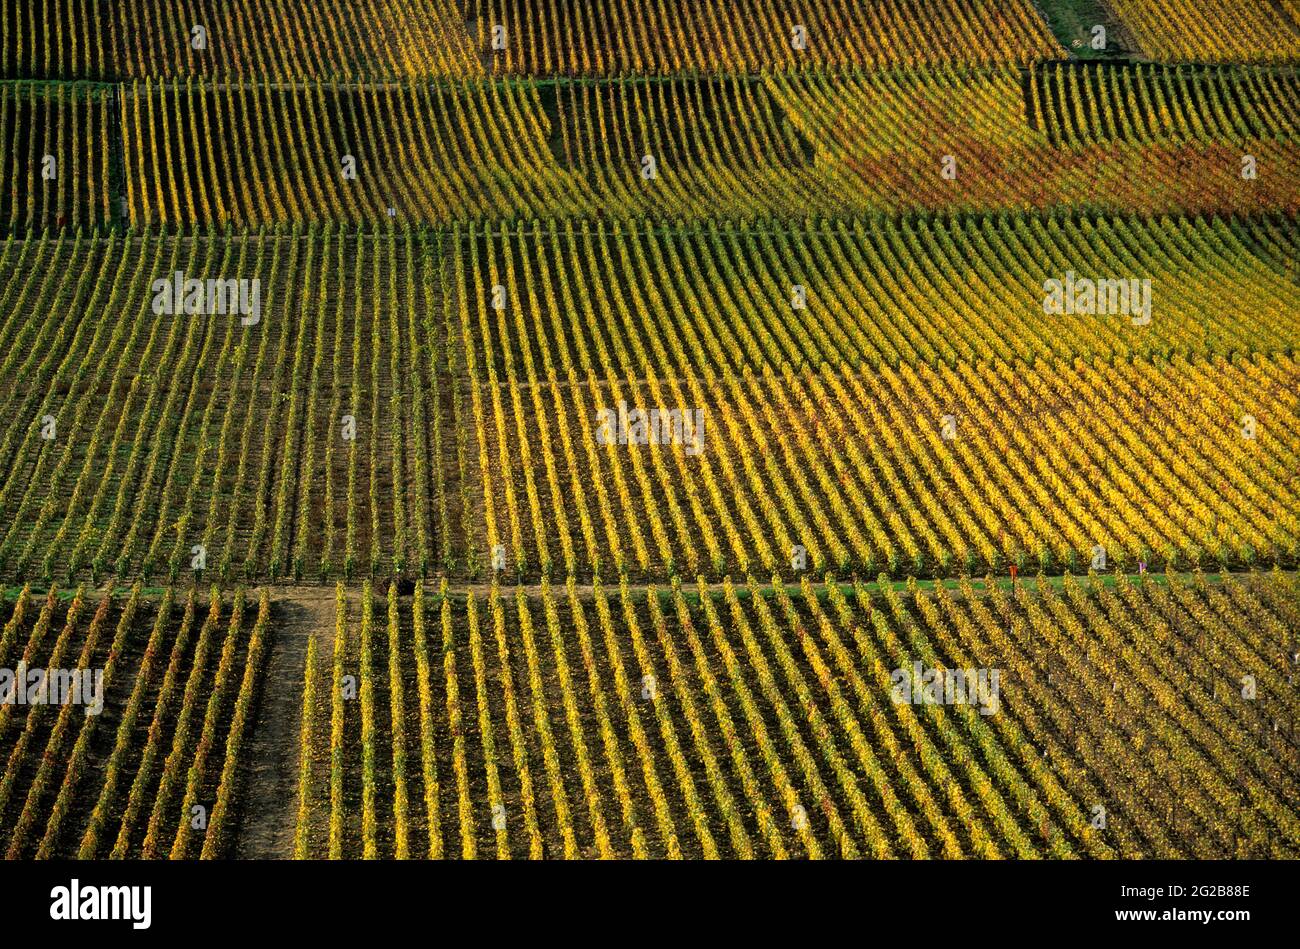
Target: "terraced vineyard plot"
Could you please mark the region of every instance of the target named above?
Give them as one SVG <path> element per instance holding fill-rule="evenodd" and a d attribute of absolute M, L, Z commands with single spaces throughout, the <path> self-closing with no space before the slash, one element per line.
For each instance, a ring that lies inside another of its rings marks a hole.
<path fill-rule="evenodd" d="M 1145 64 L 1131 67 L 1055 63 L 1035 68 L 1030 93 L 1031 125 L 1044 127 L 1053 142 L 1071 140 L 1085 145 L 1114 139 L 1135 142 L 1207 140 L 1243 145 L 1263 140 L 1294 140 L 1300 127 L 1300 78 L 1293 72 L 1232 66 L 1212 68 L 1174 67 Z"/>
<path fill-rule="evenodd" d="M 534 75 L 607 75 L 819 69 L 853 66 L 871 67 L 947 63 L 1023 62 L 1053 57 L 1062 51 L 1031 4 L 1022 0 L 872 0 L 860 3 L 843 0 L 650 0 L 641 4 L 620 0 L 602 10 L 582 0 L 471 0 L 466 4 L 481 56 L 494 72 Z"/>
<path fill-rule="evenodd" d="M 85 83 L 46 85 L 35 82 L 0 86 L 0 180 L 5 184 L 0 193 L 0 231 L 11 234 L 30 234 L 58 228 L 105 228 L 122 214 L 113 198 L 122 173 L 113 155 L 113 127 L 117 120 L 115 89 Z"/>
<path fill-rule="evenodd" d="M 61 0 L 55 4 L 39 0 L 0 0 L 0 21 L 3 25 L 3 48 L 0 52 L 0 74 L 4 79 L 23 78 L 47 78 L 109 80 L 115 76 L 114 36 L 110 25 L 102 19 L 108 5 L 104 0 Z"/>
<path fill-rule="evenodd" d="M 266 593 L 257 601 L 240 588 L 225 600 L 216 592 L 167 590 L 158 601 L 144 598 L 138 584 L 128 592 L 110 596 L 78 588 L 70 602 L 53 591 L 43 597 L 24 588 L 13 603 L 6 602 L 0 662 L 6 669 L 83 670 L 94 685 L 80 693 L 79 704 L 17 704 L 10 681 L 10 700 L 0 706 L 0 752 L 7 761 L 0 787 L 0 837 L 5 843 L 7 860 L 25 857 L 212 858 L 230 854 L 240 791 L 243 745 L 261 685 L 261 665 L 271 634 Z M 24 683 L 28 703 L 38 695 Z"/>
<path fill-rule="evenodd" d="M 555 225 L 512 236 L 402 231 L 361 237 L 332 230 L 252 239 L 60 236 L 6 243 L 0 251 L 6 412 L 25 421 L 0 440 L 0 504 L 14 513 L 0 538 L 0 570 L 21 581 L 116 576 L 321 579 L 405 575 L 475 577 L 494 569 L 529 578 L 629 571 L 648 577 L 779 568 L 802 545 L 816 567 L 900 575 L 1079 565 L 1102 543 L 1117 563 L 1289 564 L 1296 555 L 1293 509 L 1294 320 L 1300 288 L 1279 269 L 1296 245 L 1287 217 L 1233 225 L 1185 219 L 1149 225 L 1125 222 L 893 221 L 781 232 Z M 1043 314 L 1043 277 L 1114 271 L 1117 251 L 1138 274 L 1155 273 L 1151 318 Z M 171 296 L 176 275 L 258 281 L 256 313 L 158 313 L 156 279 Z M 662 445 L 602 444 L 602 409 L 683 411 Z M 1007 279 L 999 273 L 1029 242 L 1060 262 Z M 72 319 L 34 321 L 20 313 L 67 312 Z M 943 254 L 957 266 L 916 269 Z M 786 297 L 804 286 L 803 309 Z"/>
<path fill-rule="evenodd" d="M 1187 217 L 1146 220 L 1102 217 L 1035 219 L 1009 215 L 887 218 L 741 227 L 709 222 L 697 227 L 656 226 L 638 222 L 549 221 L 533 227 L 454 228 L 452 245 L 461 249 L 451 280 L 452 306 L 472 345 L 477 373 L 548 375 L 545 349 L 551 350 L 559 380 L 567 378 L 571 362 L 581 380 L 602 379 L 608 370 L 639 379 L 648 367 L 665 378 L 763 372 L 765 367 L 839 365 L 870 368 L 963 361 L 1289 352 L 1300 339 L 1300 290 L 1288 268 L 1300 248 L 1297 220 L 1279 215 L 1239 222 Z M 1142 312 L 1141 292 L 1131 295 L 1128 313 L 1045 312 L 1048 280 L 1064 281 L 1070 272 L 1078 280 L 1099 275 L 1151 280 L 1150 314 Z M 553 328 L 550 338 L 538 338 L 534 326 Z"/>
<path fill-rule="evenodd" d="M 1150 58 L 1168 61 L 1218 62 L 1233 61 L 1300 62 L 1300 4 L 1293 0 L 1272 0 L 1268 2 L 1238 2 L 1234 0 L 1108 0 L 1115 12 L 1135 35 L 1144 53 Z"/>
<path fill-rule="evenodd" d="M 1278 314 L 1266 324 L 1281 330 L 1296 304 L 1258 302 L 1233 330 L 1207 319 L 1205 298 L 1227 286 L 1223 269 L 1206 269 L 1204 297 L 1182 262 L 1153 318 L 1044 315 L 1041 288 L 1024 288 L 1021 302 L 990 303 L 1010 287 L 988 264 L 1047 255 L 991 249 L 984 237 L 1024 244 L 1025 230 L 902 225 L 864 232 L 760 234 L 714 230 L 683 234 L 567 227 L 533 236 L 468 236 L 453 292 L 468 362 L 485 525 L 479 562 L 523 579 L 594 574 L 644 578 L 788 569 L 798 547 L 814 570 L 941 576 L 1018 569 L 1079 570 L 1100 546 L 1116 565 L 1292 563 L 1300 551 L 1294 486 L 1297 373 L 1289 332 L 1268 343 L 1252 319 L 1262 311 Z M 1146 261 L 1127 260 L 1140 273 L 1171 266 L 1171 255 L 1209 265 L 1217 252 L 1242 273 L 1268 269 L 1223 226 L 1188 222 L 1150 230 L 1110 221 L 1043 228 L 1037 236 L 1057 252 L 1130 247 Z M 955 267 L 919 274 L 915 259 L 962 259 L 953 236 L 978 256 L 963 276 Z M 909 322 L 898 320 L 898 302 L 931 295 Z M 1114 272 L 1115 263 L 1080 263 L 1081 256 L 1058 270 Z M 1275 273 L 1266 282 L 1292 302 L 1297 286 Z M 1286 230 L 1260 224 L 1262 242 L 1293 240 Z M 1240 346 L 1271 354 L 1223 359 Z M 805 288 L 802 308 L 784 298 Z"/>
<path fill-rule="evenodd" d="M 173 579 L 197 569 L 217 578 L 421 573 L 456 563 L 460 548 L 447 531 L 459 511 L 453 465 L 441 462 L 443 451 L 455 458 L 446 367 L 439 341 L 437 255 L 410 231 L 363 237 L 328 231 L 315 236 L 284 234 L 262 240 L 179 239 L 152 237 L 72 239 L 64 230 L 58 240 L 6 245 L 5 292 L 10 315 L 0 328 L 4 362 L 0 398 L 15 423 L 0 441 L 0 507 L 10 513 L 0 543 L 0 568 L 8 575 L 42 579 L 113 574 Z M 250 281 L 229 298 L 229 313 L 159 313 L 154 304 L 172 296 L 176 273 L 201 282 L 213 276 Z M 23 313 L 69 313 L 69 319 L 24 319 Z"/>
<path fill-rule="evenodd" d="M 372 0 L 314 5 L 277 0 L 252 0 L 236 4 L 149 0 L 4 0 L 0 12 L 5 34 L 0 73 L 4 78 L 120 79 L 213 76 L 236 78 L 374 80 L 439 76 L 469 77 L 489 71 L 517 75 L 608 75 L 680 72 L 748 72 L 771 69 L 1032 61 L 1062 52 L 1028 0 L 873 0 L 868 4 L 821 0 L 805 5 L 776 0 L 618 2 L 607 12 L 574 0 L 522 3 L 511 0 Z"/>
<path fill-rule="evenodd" d="M 0 12 L 4 26 L 3 78 L 119 79 L 153 77 L 224 76 L 266 79 L 379 79 L 436 75 L 472 75 L 481 70 L 454 0 L 372 0 L 307 4 L 283 0 L 243 0 L 237 3 L 171 0 L 2 0 Z"/>
<path fill-rule="evenodd" d="M 186 228 L 198 224 L 268 225 L 285 222 L 398 220 L 449 224 L 474 219 L 609 215 L 696 219 L 854 215 L 870 210 L 1022 210 L 1063 206 L 1115 212 L 1253 212 L 1300 209 L 1300 186 L 1288 171 L 1297 161 L 1296 77 L 1271 70 L 1176 71 L 1142 67 L 1090 69 L 1043 67 L 1026 76 L 1013 69 L 956 73 L 805 74 L 756 78 L 570 81 L 530 86 L 511 81 L 370 85 L 134 84 L 121 92 L 123 188 L 132 224 Z M 1242 177 L 1244 154 L 1254 159 L 1255 177 Z"/>
<path fill-rule="evenodd" d="M 507 576 L 665 576 L 752 570 L 787 572 L 801 548 L 811 569 L 947 577 L 987 571 L 1084 569 L 1100 547 L 1111 563 L 1136 572 L 1140 564 L 1294 564 L 1300 553 L 1294 474 L 1299 457 L 1288 434 L 1295 422 L 1300 368 L 1289 356 L 1234 361 L 1176 358 L 1168 363 L 976 364 L 857 373 L 834 368 L 699 380 L 609 377 L 592 383 L 528 382 L 485 387 L 482 468 L 486 522 L 480 564 L 491 564 L 495 549 Z M 687 431 L 678 441 L 604 444 L 602 410 L 636 421 L 636 412 L 681 410 Z"/>
<path fill-rule="evenodd" d="M 299 856 L 518 858 L 558 857 L 1293 856 L 1297 853 L 1295 695 L 1287 682 L 1298 604 L 1292 576 L 1081 580 L 986 589 L 968 583 L 930 590 L 809 585 L 773 593 L 730 586 L 660 589 L 486 589 L 445 598 L 418 587 L 414 599 L 340 596 L 338 639 L 321 629 L 309 664 L 299 831 Z M 998 669 L 997 705 L 900 703 L 897 686 L 916 661 L 925 667 Z M 1242 698 L 1241 676 L 1253 676 L 1255 699 Z"/>
<path fill-rule="evenodd" d="M 1300 859 L 1300 637 L 1300 0 L 0 0 L 0 716 L 0 854 L 11 860 L 55 858 Z M 159 877 L 160 930 L 202 893 L 226 918 L 292 912 L 305 869 L 225 894 L 174 865 Z M 954 918 L 1018 900 L 1006 919 L 1030 928 L 1034 888 L 984 873 L 942 888 Z M 1034 868 L 1053 924 L 1108 912 L 1115 888 L 1060 884 Z M 369 867 L 347 891 L 378 920 L 428 900 L 428 870 L 408 899 Z M 1258 864 L 1200 875 L 1182 883 L 1252 883 L 1245 916 L 1268 905 Z M 892 907 L 927 892 L 892 872 L 871 886 Z M 37 915 L 57 919 L 64 880 L 36 887 Z M 26 689 L 30 667 L 54 669 L 55 701 Z M 6 892 L 20 908 L 39 871 L 29 866 Z M 528 919 L 519 889 L 486 897 Z"/>
<path fill-rule="evenodd" d="M 385 222 L 391 216 L 400 221 L 436 221 L 533 213 L 587 212 L 595 208 L 594 197 L 556 164 L 547 147 L 536 91 L 514 85 L 473 83 L 365 86 L 153 85 L 147 81 L 123 91 L 127 195 L 133 224 L 176 227 L 205 222 L 251 226 L 307 221 Z M 191 149 L 194 141 L 223 143 L 220 148 Z"/>

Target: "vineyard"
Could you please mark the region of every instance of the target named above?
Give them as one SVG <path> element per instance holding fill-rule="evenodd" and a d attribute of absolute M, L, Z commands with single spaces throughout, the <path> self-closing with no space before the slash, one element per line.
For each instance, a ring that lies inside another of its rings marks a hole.
<path fill-rule="evenodd" d="M 517 579 L 635 575 L 639 580 L 781 569 L 795 544 L 807 549 L 813 569 L 928 576 L 1020 569 L 1080 569 L 1100 543 L 1119 567 L 1296 565 L 1300 555 L 1296 500 L 1300 286 L 1283 267 L 1300 249 L 1286 217 L 1240 223 L 1179 218 L 1154 222 L 952 218 L 837 221 L 806 228 L 672 228 L 556 222 L 512 230 L 285 231 L 241 240 L 138 234 L 9 241 L 0 252 L 1 297 L 14 315 L 0 326 L 5 357 L 0 402 L 15 423 L 0 441 L 0 505 L 15 513 L 0 538 L 0 576 L 66 583 L 128 575 L 174 583 L 182 576 L 271 581 L 439 575 L 470 580 L 502 568 Z M 267 274 L 257 324 L 229 319 L 154 320 L 140 273 Z M 1158 319 L 1045 314 L 1039 284 L 1072 266 L 1082 272 L 1140 271 L 1164 287 Z M 704 412 L 700 443 L 601 445 L 599 411 L 625 404 Z M 22 312 L 72 313 L 67 321 L 23 321 Z"/>
<path fill-rule="evenodd" d="M 176 227 L 397 220 L 445 225 L 471 219 L 614 216 L 759 218 L 911 210 L 1025 210 L 1065 205 L 1101 212 L 1300 211 L 1300 186 L 1286 170 L 1296 162 L 1300 77 L 1266 70 L 1226 69 L 1203 73 L 1139 67 L 1099 69 L 1047 68 L 1023 79 L 1016 71 L 793 75 L 757 79 L 563 80 L 542 87 L 480 80 L 373 86 L 134 83 L 120 91 L 125 197 L 131 224 Z M 1248 182 L 1236 174 L 1241 153 L 1254 157 L 1259 177 Z M 943 156 L 951 156 L 954 178 L 942 176 Z M 916 147 L 917 137 L 944 145 L 929 151 Z M 224 143 L 196 151 L 188 142 Z"/>
<path fill-rule="evenodd" d="M 1300 60 L 1297 0 L 253 0 L 0 0 L 0 823 L 6 859 L 1300 858 Z"/>
<path fill-rule="evenodd" d="M 115 94 L 110 90 L 88 83 L 59 84 L 19 83 L 0 86 L 0 173 L 7 186 L 0 194 L 0 230 L 17 235 L 50 230 L 103 228 L 120 214 L 111 203 L 120 178 L 120 169 L 114 162 Z"/>
<path fill-rule="evenodd" d="M 1027 0 L 874 0 L 869 4 L 832 0 L 794 3 L 789 0 L 613 0 L 604 11 L 580 0 L 369 0 L 312 5 L 283 0 L 257 0 L 233 5 L 201 0 L 1 0 L 6 39 L 0 69 L 6 78 L 82 78 L 98 80 L 206 76 L 285 80 L 312 79 L 362 80 L 500 74 L 525 76 L 654 74 L 919 65 L 956 61 L 967 63 L 1024 62 L 1053 58 L 1061 48 Z"/>
<path fill-rule="evenodd" d="M 623 585 L 449 588 L 336 590 L 333 621 L 308 634 L 299 681 L 302 750 L 286 845 L 298 858 L 935 857 L 1297 856 L 1295 696 L 1288 683 L 1300 599 L 1293 573 L 1255 573 L 1245 578 L 1163 575 L 1114 582 L 1068 576 L 1012 588 L 983 579 L 931 585 L 802 580 L 797 586 L 691 582 L 637 589 Z M 291 604 L 192 588 L 145 594 L 139 585 L 94 598 L 84 590 L 21 591 L 6 606 L 0 655 L 6 663 L 103 665 L 101 715 L 10 706 L 0 723 L 8 754 L 0 806 L 8 856 L 214 857 L 233 854 L 231 817 L 261 672 Z M 1000 669 L 998 710 L 891 702 L 897 670 L 912 664 Z M 1241 699 L 1242 671 L 1259 683 L 1261 701 Z M 1105 835 L 1092 822 L 1099 806 L 1108 814 Z"/>
<path fill-rule="evenodd" d="M 209 858 L 230 855 L 241 754 L 257 699 L 262 662 L 272 633 L 267 593 L 255 600 L 240 587 L 226 600 L 214 589 L 166 590 L 159 599 L 145 598 L 138 583 L 123 595 L 92 594 L 78 586 L 69 598 L 54 586 L 41 596 L 24 587 L 7 607 L 0 657 L 5 666 L 70 668 L 102 670 L 101 711 L 90 715 L 73 705 L 0 705 L 0 734 L 8 757 L 0 790 L 0 817 L 7 857 Z"/>
<path fill-rule="evenodd" d="M 627 586 L 488 588 L 458 596 L 418 588 L 411 599 L 364 588 L 359 599 L 338 590 L 336 627 L 318 632 L 304 672 L 303 756 L 294 850 L 299 857 L 566 858 L 1072 857 L 1297 856 L 1295 698 L 1283 649 L 1294 640 L 1298 602 L 1293 577 L 1257 575 L 1246 580 L 1166 577 L 1113 584 L 1070 578 L 1014 590 L 980 581 L 933 587 L 804 582 L 793 588 L 682 583 L 633 593 Z M 996 716 L 968 707 L 890 704 L 891 671 L 915 660 L 930 666 L 998 667 L 1006 678 Z M 1277 698 L 1253 704 L 1241 700 L 1238 671 L 1248 668 Z M 341 701 L 348 674 L 374 684 L 357 702 Z M 1092 827 L 1096 806 L 1105 808 L 1107 834 Z"/>

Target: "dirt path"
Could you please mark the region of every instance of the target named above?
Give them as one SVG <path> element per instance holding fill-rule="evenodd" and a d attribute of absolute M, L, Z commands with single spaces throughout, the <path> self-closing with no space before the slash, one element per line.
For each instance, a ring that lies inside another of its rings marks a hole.
<path fill-rule="evenodd" d="M 297 792 L 304 667 L 308 640 L 313 634 L 321 637 L 317 648 L 325 655 L 331 655 L 334 624 L 334 599 L 332 589 L 294 588 L 278 589 L 272 601 L 275 635 L 266 664 L 253 732 L 244 757 L 246 761 L 237 852 L 239 858 L 287 859 L 292 858 L 297 814 Z"/>

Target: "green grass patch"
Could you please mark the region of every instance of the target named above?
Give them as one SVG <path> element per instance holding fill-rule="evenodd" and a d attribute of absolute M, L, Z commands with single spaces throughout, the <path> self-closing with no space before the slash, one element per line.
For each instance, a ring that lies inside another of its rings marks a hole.
<path fill-rule="evenodd" d="M 1037 0 L 1037 5 L 1044 15 L 1052 32 L 1073 58 L 1084 59 L 1111 59 L 1126 56 L 1131 51 L 1121 48 L 1118 24 L 1099 0 Z M 1100 25 L 1106 29 L 1106 46 L 1104 50 L 1094 50 L 1091 45 L 1093 26 Z"/>

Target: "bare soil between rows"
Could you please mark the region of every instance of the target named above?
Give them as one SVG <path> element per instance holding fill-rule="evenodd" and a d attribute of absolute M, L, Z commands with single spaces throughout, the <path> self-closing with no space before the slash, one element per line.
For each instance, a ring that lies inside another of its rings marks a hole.
<path fill-rule="evenodd" d="M 279 591 L 272 601 L 274 635 L 264 672 L 257 714 L 246 752 L 241 785 L 241 809 L 235 856 L 246 859 L 290 859 L 293 855 L 297 813 L 299 752 L 304 664 L 310 635 L 332 636 L 334 625 L 334 591 L 326 589 L 293 588 Z"/>

